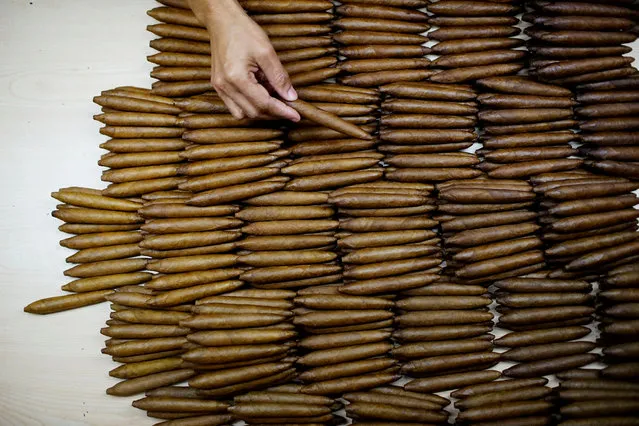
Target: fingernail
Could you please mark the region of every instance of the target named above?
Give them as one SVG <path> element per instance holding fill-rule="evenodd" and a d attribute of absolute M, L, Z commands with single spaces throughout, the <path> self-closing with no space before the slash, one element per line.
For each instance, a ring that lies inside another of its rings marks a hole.
<path fill-rule="evenodd" d="M 292 101 L 296 100 L 298 96 L 296 90 L 292 87 L 288 90 L 287 95 L 287 100 Z"/>

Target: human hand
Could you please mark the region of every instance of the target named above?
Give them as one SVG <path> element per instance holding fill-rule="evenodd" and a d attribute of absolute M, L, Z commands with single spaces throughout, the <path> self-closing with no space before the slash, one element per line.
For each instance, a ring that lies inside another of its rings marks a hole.
<path fill-rule="evenodd" d="M 236 0 L 189 0 L 189 4 L 199 20 L 205 24 L 211 37 L 211 48 L 212 62 L 211 73 L 213 86 L 232 114 L 236 118 L 283 118 L 298 122 L 301 118 L 296 111 L 271 95 L 272 91 L 288 102 L 297 99 L 297 94 L 292 86 L 288 74 L 282 65 L 265 32 L 246 15 Z"/>

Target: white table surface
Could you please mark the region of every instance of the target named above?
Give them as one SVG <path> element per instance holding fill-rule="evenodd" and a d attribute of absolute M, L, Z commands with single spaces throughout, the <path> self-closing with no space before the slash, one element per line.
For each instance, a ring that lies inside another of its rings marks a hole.
<path fill-rule="evenodd" d="M 0 5 L 0 333 L 0 426 L 29 425 L 149 425 L 155 422 L 129 405 L 132 399 L 107 396 L 104 390 L 117 382 L 106 373 L 117 365 L 100 352 L 105 337 L 98 333 L 108 316 L 108 306 L 103 304 L 44 317 L 23 313 L 22 307 L 40 298 L 63 294 L 59 287 L 70 280 L 63 276 L 65 258 L 73 252 L 58 245 L 59 240 L 68 236 L 57 230 L 59 221 L 49 215 L 57 203 L 48 194 L 61 187 L 77 185 L 103 189 L 97 160 L 103 152 L 97 146 L 107 138 L 97 133 L 100 125 L 91 118 L 100 109 L 90 100 L 101 91 L 121 85 L 149 87 L 152 81 L 148 76 L 151 66 L 144 57 L 155 52 L 147 45 L 152 36 L 144 28 L 155 21 L 144 13 L 157 4 L 149 0 L 30 0 L 1 0 Z"/>

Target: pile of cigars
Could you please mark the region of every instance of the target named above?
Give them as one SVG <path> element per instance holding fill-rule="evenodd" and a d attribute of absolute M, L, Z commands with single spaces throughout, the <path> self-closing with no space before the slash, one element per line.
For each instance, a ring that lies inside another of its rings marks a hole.
<path fill-rule="evenodd" d="M 117 87 L 95 96 L 107 152 L 99 161 L 107 188 L 65 187 L 52 194 L 60 203 L 52 215 L 64 222 L 60 230 L 71 235 L 59 244 L 73 250 L 65 275 L 74 279 L 61 287 L 70 294 L 36 301 L 25 308 L 28 313 L 46 314 L 108 301 L 112 311 L 101 333 L 107 337 L 103 352 L 120 365 L 108 373 L 118 380 L 106 393 L 118 396 L 145 395 L 132 403 L 164 426 L 222 425 L 241 421 L 251 425 L 400 425 L 639 425 L 639 247 L 635 190 L 639 189 L 639 79 L 625 44 L 634 41 L 638 11 L 632 0 L 606 2 L 366 0 L 239 1 L 249 15 L 267 32 L 300 97 L 290 105 L 303 117 L 299 123 L 234 119 L 211 87 L 209 35 L 182 0 L 164 0 L 148 14 L 160 22 L 147 28 L 159 38 L 152 40 L 153 88 Z M 531 40 L 518 38 L 521 27 Z"/>

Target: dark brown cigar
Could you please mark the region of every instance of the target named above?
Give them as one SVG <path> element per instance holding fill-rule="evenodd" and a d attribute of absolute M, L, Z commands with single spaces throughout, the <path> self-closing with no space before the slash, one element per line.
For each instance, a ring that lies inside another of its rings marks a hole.
<path fill-rule="evenodd" d="M 430 53 L 431 49 L 423 46 L 417 45 L 369 44 L 371 45 L 364 45 L 346 46 L 339 49 L 340 54 L 350 59 L 382 59 L 391 58 L 420 57 Z"/>
<path fill-rule="evenodd" d="M 448 40 L 439 43 L 432 48 L 432 52 L 441 55 L 460 54 L 474 52 L 480 52 L 488 50 L 506 49 L 518 47 L 523 45 L 523 41 L 516 38 L 482 38 L 478 39 L 470 39 Z"/>

